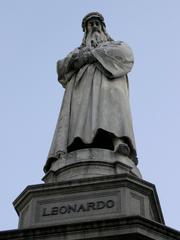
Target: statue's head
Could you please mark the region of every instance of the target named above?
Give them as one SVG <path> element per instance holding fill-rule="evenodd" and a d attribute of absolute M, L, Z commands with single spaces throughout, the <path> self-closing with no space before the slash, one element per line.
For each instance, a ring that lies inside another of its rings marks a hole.
<path fill-rule="evenodd" d="M 87 31 L 88 30 L 88 26 L 89 22 L 94 21 L 98 21 L 98 23 L 102 26 L 106 27 L 104 20 L 104 18 L 100 13 L 96 12 L 92 12 L 88 14 L 83 18 L 82 23 L 83 32 Z"/>
<path fill-rule="evenodd" d="M 96 47 L 100 42 L 111 41 L 112 41 L 112 38 L 107 34 L 106 30 L 106 26 L 104 20 L 104 18 L 100 13 L 96 12 L 91 12 L 84 17 L 82 21 L 82 27 L 84 34 L 83 43 L 82 41 L 82 46 Z"/>

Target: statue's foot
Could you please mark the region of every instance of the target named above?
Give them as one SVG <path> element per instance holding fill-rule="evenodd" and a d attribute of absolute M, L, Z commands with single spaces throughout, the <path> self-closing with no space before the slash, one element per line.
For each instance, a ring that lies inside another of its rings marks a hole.
<path fill-rule="evenodd" d="M 130 150 L 127 144 L 120 144 L 118 148 L 118 152 L 126 156 L 129 156 L 130 152 Z"/>
<path fill-rule="evenodd" d="M 119 138 L 117 141 L 117 138 L 115 142 L 114 140 L 114 152 L 120 153 L 126 156 L 129 156 L 130 154 L 130 150 L 129 146 L 125 143 L 123 143 Z"/>
<path fill-rule="evenodd" d="M 56 158 L 59 159 L 66 154 L 64 153 L 66 152 L 60 151 L 56 154 Z"/>

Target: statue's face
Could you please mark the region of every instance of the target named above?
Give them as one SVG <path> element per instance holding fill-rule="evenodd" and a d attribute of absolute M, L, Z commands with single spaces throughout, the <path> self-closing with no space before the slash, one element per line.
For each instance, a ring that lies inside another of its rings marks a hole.
<path fill-rule="evenodd" d="M 90 19 L 86 22 L 86 28 L 85 45 L 89 47 L 96 47 L 100 44 L 99 43 L 107 41 L 107 36 L 105 35 L 101 21 L 100 22 L 99 18 L 94 17 Z"/>
<path fill-rule="evenodd" d="M 91 19 L 87 21 L 87 32 L 97 32 L 95 31 L 100 32 L 102 31 L 102 29 L 101 23 L 98 18 L 91 18 Z"/>

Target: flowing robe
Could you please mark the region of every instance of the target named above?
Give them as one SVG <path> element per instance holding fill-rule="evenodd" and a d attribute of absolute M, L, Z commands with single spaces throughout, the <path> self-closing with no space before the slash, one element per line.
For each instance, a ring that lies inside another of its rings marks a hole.
<path fill-rule="evenodd" d="M 123 42 L 115 41 L 109 41 L 100 44 L 91 51 L 96 60 L 94 63 L 86 64 L 77 71 L 73 70 L 68 71 L 68 65 L 73 54 L 81 51 L 77 48 L 64 59 L 57 62 L 58 81 L 65 87 L 65 92 L 60 113 L 49 153 L 47 162 L 45 168 L 47 171 L 50 162 L 58 158 L 59 154 L 67 152 L 67 147 L 70 146 L 77 137 L 81 139 L 84 143 L 88 144 L 92 142 L 98 130 L 101 129 L 112 134 L 117 137 L 126 139 L 131 151 L 131 158 L 136 159 L 136 154 L 134 137 L 129 102 L 128 79 L 127 74 L 131 69 L 134 61 L 132 52 L 128 45 Z"/>

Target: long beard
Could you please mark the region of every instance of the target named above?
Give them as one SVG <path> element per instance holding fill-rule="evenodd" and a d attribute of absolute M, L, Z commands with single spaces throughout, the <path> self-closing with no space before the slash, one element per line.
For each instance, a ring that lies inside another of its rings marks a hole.
<path fill-rule="evenodd" d="M 85 42 L 86 46 L 89 47 L 97 47 L 99 43 L 107 41 L 107 37 L 106 36 L 104 33 L 105 32 L 100 31 L 102 32 L 96 31 L 92 31 L 94 32 L 89 32 L 87 35 Z"/>

